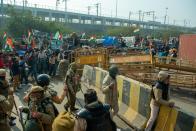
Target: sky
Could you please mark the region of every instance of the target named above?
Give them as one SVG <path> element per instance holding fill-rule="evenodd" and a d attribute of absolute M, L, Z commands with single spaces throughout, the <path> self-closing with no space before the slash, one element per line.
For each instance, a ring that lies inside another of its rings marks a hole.
<path fill-rule="evenodd" d="M 117 1 L 118 5 L 117 7 L 118 11 L 117 15 L 118 17 L 123 18 L 129 18 L 129 12 L 131 12 L 131 19 L 135 20 L 139 20 L 139 9 L 143 12 L 151 11 L 155 11 L 155 15 L 156 21 L 164 23 L 164 17 L 166 14 L 166 8 L 168 8 L 167 12 L 168 16 L 166 21 L 170 24 L 183 25 L 184 27 L 184 21 L 186 24 L 186 26 L 192 27 L 196 27 L 196 0 L 72 0 L 67 0 L 67 5 L 68 11 L 72 11 L 76 12 L 87 13 L 88 9 L 86 7 L 91 6 L 90 14 L 96 14 L 96 9 L 95 4 L 97 3 L 101 3 L 101 15 L 107 16 L 114 17 L 116 16 L 116 1 Z M 54 9 L 56 4 L 56 0 L 27 0 L 29 4 L 33 5 L 36 4 L 43 7 L 53 8 Z M 58 6 L 58 10 L 64 10 L 65 4 L 64 6 L 63 0 L 59 0 L 61 1 L 59 5 Z M 147 21 L 153 20 L 151 15 L 149 16 L 144 16 L 144 20 Z M 16 2 L 22 2 L 22 0 L 16 0 Z M 13 0 L 3 0 L 6 1 L 15 1 Z"/>

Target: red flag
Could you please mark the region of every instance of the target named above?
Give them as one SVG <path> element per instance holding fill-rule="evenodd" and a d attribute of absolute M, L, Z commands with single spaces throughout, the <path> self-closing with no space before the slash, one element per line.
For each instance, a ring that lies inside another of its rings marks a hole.
<path fill-rule="evenodd" d="M 33 49 L 36 47 L 36 44 L 34 39 L 33 38 L 31 45 Z"/>
<path fill-rule="evenodd" d="M 63 36 L 62 33 L 60 33 L 59 38 L 59 40 L 62 40 Z"/>
<path fill-rule="evenodd" d="M 7 45 L 8 45 L 13 48 L 14 48 L 13 42 L 11 37 L 8 37 L 6 41 Z"/>

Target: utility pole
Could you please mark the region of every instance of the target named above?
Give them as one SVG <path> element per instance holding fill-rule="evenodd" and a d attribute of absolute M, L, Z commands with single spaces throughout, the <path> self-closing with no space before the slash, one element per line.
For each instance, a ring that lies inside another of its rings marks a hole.
<path fill-rule="evenodd" d="M 67 12 L 67 0 L 63 0 L 64 3 L 65 1 L 65 12 Z"/>
<path fill-rule="evenodd" d="M 86 7 L 88 8 L 88 15 L 90 15 L 91 6 Z"/>
<path fill-rule="evenodd" d="M 56 10 L 58 10 L 58 5 L 60 1 L 61 0 L 56 0 Z"/>
<path fill-rule="evenodd" d="M 25 7 L 27 7 L 28 2 L 29 1 L 25 0 Z"/>
<path fill-rule="evenodd" d="M 23 13 L 24 11 L 24 0 L 23 1 Z"/>
<path fill-rule="evenodd" d="M 130 10 L 129 15 L 129 20 L 131 20 L 131 16 L 132 12 Z"/>
<path fill-rule="evenodd" d="M 118 0 L 116 0 L 116 18 L 118 14 Z"/>
<path fill-rule="evenodd" d="M 102 14 L 102 10 L 101 12 L 102 8 L 101 3 L 99 3 L 100 5 L 100 17 Z"/>
<path fill-rule="evenodd" d="M 130 10 L 129 15 L 129 27 L 131 26 L 130 19 L 131 21 L 131 16 L 132 12 Z"/>
<path fill-rule="evenodd" d="M 152 11 L 153 19 L 153 36 L 155 39 L 155 28 L 154 30 L 155 22 L 155 11 Z"/>
<path fill-rule="evenodd" d="M 168 7 L 166 7 L 166 12 L 164 20 L 164 24 L 166 24 L 167 15 Z"/>
<path fill-rule="evenodd" d="M 176 22 L 176 21 L 174 18 L 173 23 L 174 26 Z"/>
<path fill-rule="evenodd" d="M 95 4 L 97 12 L 97 17 L 99 14 L 99 3 Z"/>
<path fill-rule="evenodd" d="M 142 11 L 140 9 L 139 11 L 139 21 L 141 21 L 141 15 Z"/>
<path fill-rule="evenodd" d="M 186 18 L 184 21 L 184 27 L 186 27 Z"/>

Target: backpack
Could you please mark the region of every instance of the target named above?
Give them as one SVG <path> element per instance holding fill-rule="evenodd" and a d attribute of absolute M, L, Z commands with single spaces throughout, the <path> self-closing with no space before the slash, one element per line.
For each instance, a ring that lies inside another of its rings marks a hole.
<path fill-rule="evenodd" d="M 74 115 L 69 112 L 63 111 L 65 112 L 61 112 L 55 119 L 52 126 L 53 131 L 73 131 L 74 129 L 75 122 L 75 118 Z"/>

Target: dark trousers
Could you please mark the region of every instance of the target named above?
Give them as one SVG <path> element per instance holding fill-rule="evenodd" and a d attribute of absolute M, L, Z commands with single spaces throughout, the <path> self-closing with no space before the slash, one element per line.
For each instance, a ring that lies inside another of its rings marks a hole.
<path fill-rule="evenodd" d="M 55 76 L 56 74 L 56 65 L 54 64 L 50 64 L 49 75 L 52 76 L 50 75 Z"/>
<path fill-rule="evenodd" d="M 37 71 L 41 74 L 43 73 L 47 73 L 47 71 L 46 60 L 45 59 L 41 59 L 41 61 L 40 59 L 38 63 L 39 69 L 39 71 Z"/>
<path fill-rule="evenodd" d="M 30 75 L 32 75 L 34 78 L 36 82 L 37 80 L 37 73 L 36 66 L 31 66 L 33 67 L 29 68 L 28 76 L 27 77 Z"/>
<path fill-rule="evenodd" d="M 76 98 L 76 94 L 72 94 L 71 91 L 68 90 L 67 97 L 68 100 L 65 106 L 68 108 L 70 108 L 70 110 L 74 110 L 75 106 Z"/>
<path fill-rule="evenodd" d="M 20 80 L 21 84 L 23 84 L 23 80 L 25 80 L 25 84 L 28 84 L 28 78 L 26 73 L 24 69 L 22 72 L 21 70 L 20 76 Z"/>

